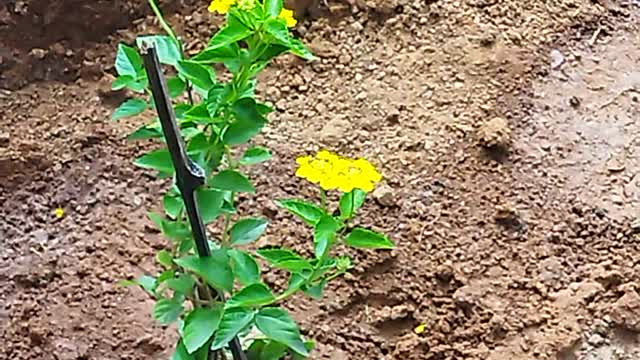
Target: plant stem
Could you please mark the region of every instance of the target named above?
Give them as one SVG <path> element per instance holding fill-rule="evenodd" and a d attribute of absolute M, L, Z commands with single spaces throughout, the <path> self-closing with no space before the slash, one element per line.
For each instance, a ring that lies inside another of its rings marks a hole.
<path fill-rule="evenodd" d="M 181 44 L 175 33 L 171 27 L 164 18 L 160 9 L 154 0 L 147 0 L 154 13 L 158 19 L 161 25 L 164 30 L 178 45 L 181 52 L 183 51 Z"/>
<path fill-rule="evenodd" d="M 322 208 L 326 213 L 327 209 L 327 195 L 325 190 L 323 189 L 321 189 L 321 202 Z"/>

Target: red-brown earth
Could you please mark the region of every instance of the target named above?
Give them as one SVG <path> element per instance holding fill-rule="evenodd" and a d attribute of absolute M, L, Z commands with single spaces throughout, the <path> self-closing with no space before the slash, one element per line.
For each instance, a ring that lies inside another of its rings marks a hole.
<path fill-rule="evenodd" d="M 511 0 L 377 0 L 366 2 L 319 2 L 295 30 L 321 59 L 309 65 L 289 57 L 278 60 L 261 79 L 260 97 L 275 103 L 278 110 L 257 142 L 274 149 L 274 160 L 253 170 L 258 195 L 243 199 L 243 209 L 269 217 L 273 224 L 261 244 L 285 245 L 310 253 L 309 230 L 276 208 L 272 199 L 295 196 L 315 197 L 314 189 L 293 176 L 296 156 L 322 148 L 371 159 L 385 175 L 385 184 L 365 206 L 362 222 L 390 235 L 399 246 L 391 252 L 349 251 L 357 265 L 352 274 L 331 285 L 320 303 L 299 296 L 288 303 L 307 335 L 319 343 L 314 359 L 640 359 L 639 237 L 640 167 L 639 139 L 640 38 L 638 1 L 592 0 L 523 1 Z M 146 217 L 147 209 L 158 207 L 158 194 L 165 184 L 132 165 L 132 160 L 151 145 L 127 142 L 124 137 L 145 119 L 113 123 L 108 117 L 124 95 L 109 93 L 116 42 L 159 30 L 142 1 L 9 1 L 0 4 L 0 335 L 0 359 L 168 359 L 176 332 L 155 325 L 150 316 L 152 303 L 141 291 L 118 287 L 117 281 L 155 270 L 153 253 L 165 244 Z M 219 20 L 207 13 L 203 2 L 175 1 L 169 3 L 170 20 L 195 50 L 215 30 Z M 276 288 L 284 282 L 274 273 L 266 278 Z M 57 206 L 66 209 L 62 220 L 55 217 Z M 422 323 L 427 331 L 418 335 L 412 330 Z"/>

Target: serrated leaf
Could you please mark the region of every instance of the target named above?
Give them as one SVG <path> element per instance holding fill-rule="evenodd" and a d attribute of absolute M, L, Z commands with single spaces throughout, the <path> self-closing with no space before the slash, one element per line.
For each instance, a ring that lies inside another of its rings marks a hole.
<path fill-rule="evenodd" d="M 327 255 L 335 240 L 337 232 L 340 228 L 340 224 L 330 215 L 323 215 L 315 227 L 314 232 L 314 253 L 317 258 L 321 258 Z"/>
<path fill-rule="evenodd" d="M 167 82 L 168 89 L 171 97 L 174 98 L 180 96 L 186 89 L 186 84 L 183 80 L 178 77 L 171 77 Z"/>
<path fill-rule="evenodd" d="M 255 339 L 247 351 L 247 355 L 248 359 L 255 360 L 281 360 L 285 356 L 287 351 L 287 347 L 283 344 L 273 341 L 261 339 Z"/>
<path fill-rule="evenodd" d="M 266 229 L 268 225 L 268 220 L 261 218 L 246 218 L 238 221 L 231 229 L 231 243 L 234 245 L 245 245 L 250 243 L 256 240 L 263 234 Z"/>
<path fill-rule="evenodd" d="M 305 270 L 309 270 L 314 269 L 310 262 L 304 259 L 285 259 L 271 264 L 274 265 L 273 266 L 280 269 L 287 270 L 291 272 L 300 272 Z"/>
<path fill-rule="evenodd" d="M 308 356 L 309 352 L 306 348 L 297 325 L 284 309 L 272 307 L 261 309 L 256 316 L 256 325 L 259 330 L 270 339 L 284 344 L 300 355 Z"/>
<path fill-rule="evenodd" d="M 143 64 L 142 59 L 136 49 L 127 45 L 121 42 L 118 46 L 118 51 L 117 51 L 115 67 L 117 72 L 119 76 L 128 75 L 136 78 L 143 69 Z"/>
<path fill-rule="evenodd" d="M 239 332 L 253 321 L 255 313 L 253 310 L 244 308 L 226 308 L 224 312 L 222 319 L 214 336 L 213 342 L 211 346 L 211 350 L 217 350 L 226 346 Z"/>
<path fill-rule="evenodd" d="M 154 308 L 154 318 L 159 322 L 164 325 L 168 325 L 178 320 L 184 309 L 183 304 L 172 299 L 159 299 Z"/>
<path fill-rule="evenodd" d="M 298 39 L 291 38 L 289 43 L 290 47 L 290 52 L 308 61 L 316 60 L 316 58 L 313 54 L 303 42 Z"/>
<path fill-rule="evenodd" d="M 394 243 L 390 240 L 384 235 L 374 231 L 367 229 L 358 227 L 353 229 L 345 239 L 346 244 L 357 248 L 374 249 L 392 249 L 395 247 Z"/>
<path fill-rule="evenodd" d="M 147 35 L 143 36 L 140 36 L 136 39 L 137 45 L 141 49 L 143 42 L 151 42 L 155 48 L 159 59 L 161 63 L 175 66 L 178 61 L 182 59 L 182 54 L 178 44 L 171 37 L 164 35 Z"/>
<path fill-rule="evenodd" d="M 182 75 L 190 81 L 196 86 L 200 88 L 205 91 L 207 91 L 214 86 L 215 80 L 216 78 L 215 73 L 212 68 L 192 61 L 187 60 L 183 60 L 178 62 L 176 67 L 181 75 Z"/>
<path fill-rule="evenodd" d="M 350 192 L 343 194 L 340 200 L 339 205 L 342 219 L 348 219 L 352 217 L 358 209 L 360 209 L 364 203 L 366 199 L 366 192 L 360 189 L 355 189 Z"/>
<path fill-rule="evenodd" d="M 207 257 L 189 256 L 174 260 L 175 263 L 184 268 L 195 273 L 205 279 L 207 283 L 217 289 L 222 289 L 229 292 L 233 289 L 233 274 L 230 265 L 229 258 L 225 249 L 213 250 L 211 256 Z"/>
<path fill-rule="evenodd" d="M 185 296 L 190 296 L 193 292 L 194 287 L 195 285 L 195 281 L 191 275 L 182 273 L 177 277 L 166 281 L 167 286 L 171 289 Z"/>
<path fill-rule="evenodd" d="M 283 1 L 281 0 L 265 0 L 264 5 L 265 3 L 265 9 L 268 15 L 272 17 L 278 17 L 280 14 L 283 8 Z"/>
<path fill-rule="evenodd" d="M 223 48 L 246 38 L 254 32 L 246 26 L 234 16 L 229 16 L 228 19 L 227 25 L 216 33 L 211 39 L 207 48 L 211 51 L 211 49 Z"/>
<path fill-rule="evenodd" d="M 224 198 L 224 192 L 219 190 L 211 189 L 201 188 L 197 190 L 197 199 L 203 223 L 208 224 L 216 220 L 223 211 L 222 206 Z"/>
<path fill-rule="evenodd" d="M 122 75 L 115 79 L 112 85 L 111 89 L 115 91 L 116 91 L 120 90 L 124 88 L 130 83 L 134 81 L 135 79 L 133 76 L 129 75 Z"/>
<path fill-rule="evenodd" d="M 290 250 L 278 248 L 272 248 L 268 249 L 260 249 L 256 251 L 257 254 L 265 259 L 270 263 L 275 264 L 287 260 L 305 260 L 300 255 Z"/>
<path fill-rule="evenodd" d="M 163 204 L 166 214 L 171 218 L 176 219 L 184 208 L 184 203 L 182 199 L 179 195 L 165 194 L 163 198 Z"/>
<path fill-rule="evenodd" d="M 212 308 L 196 308 L 185 318 L 184 332 L 182 340 L 189 354 L 193 353 L 206 343 L 211 337 L 217 329 L 222 318 L 223 312 L 223 307 L 219 305 Z"/>
<path fill-rule="evenodd" d="M 304 201 L 296 200 L 281 200 L 276 202 L 278 205 L 286 209 L 303 220 L 310 225 L 315 226 L 321 218 L 325 213 L 321 208 L 313 204 Z"/>
<path fill-rule="evenodd" d="M 226 61 L 230 59 L 235 59 L 239 57 L 240 51 L 239 47 L 235 42 L 230 44 L 221 46 L 210 46 L 206 48 L 201 52 L 192 58 L 191 60 L 197 62 L 207 64 L 218 63 Z"/>
<path fill-rule="evenodd" d="M 240 161 L 240 165 L 253 165 L 270 160 L 272 158 L 272 154 L 270 150 L 266 148 L 257 146 L 259 147 L 254 147 L 247 150 Z"/>
<path fill-rule="evenodd" d="M 155 150 L 140 157 L 134 161 L 134 164 L 142 168 L 156 170 L 161 172 L 173 174 L 174 173 L 174 169 L 171 156 L 167 148 L 163 148 L 161 149 Z"/>
<path fill-rule="evenodd" d="M 173 258 L 170 252 L 166 250 L 162 250 L 157 253 L 156 257 L 158 262 L 162 265 L 166 267 L 171 267 L 173 264 Z"/>
<path fill-rule="evenodd" d="M 290 48 L 290 42 L 292 37 L 287 26 L 285 22 L 278 18 L 268 20 L 265 24 L 265 29 L 268 34 L 272 36 L 275 41 L 279 44 Z"/>
<path fill-rule="evenodd" d="M 236 249 L 232 249 L 228 251 L 231 258 L 233 266 L 233 272 L 240 282 L 245 286 L 260 282 L 261 278 L 261 273 L 260 268 L 255 259 L 248 253 Z"/>
<path fill-rule="evenodd" d="M 224 142 L 229 145 L 237 145 L 245 143 L 259 133 L 266 123 L 266 120 L 262 114 L 258 111 L 256 102 L 253 98 L 245 97 L 232 104 L 231 111 L 236 119 L 228 127 L 224 135 Z"/>
<path fill-rule="evenodd" d="M 213 177 L 210 183 L 212 187 L 217 189 L 235 192 L 242 192 L 255 193 L 255 188 L 246 176 L 234 170 L 223 170 Z"/>
<path fill-rule="evenodd" d="M 225 307 L 255 307 L 269 304 L 275 300 L 275 297 L 271 291 L 266 285 L 260 283 L 256 283 L 247 286 L 236 293 L 226 303 Z"/>
<path fill-rule="evenodd" d="M 118 107 L 112 115 L 112 120 L 115 121 L 125 118 L 134 116 L 140 114 L 145 111 L 148 107 L 147 102 L 141 99 L 128 99 Z"/>

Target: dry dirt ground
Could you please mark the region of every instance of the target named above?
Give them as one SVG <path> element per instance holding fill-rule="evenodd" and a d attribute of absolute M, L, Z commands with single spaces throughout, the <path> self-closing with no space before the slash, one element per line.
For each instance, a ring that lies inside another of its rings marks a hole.
<path fill-rule="evenodd" d="M 380 0 L 344 3 L 331 1 L 310 9 L 297 31 L 321 59 L 309 65 L 288 57 L 280 60 L 262 78 L 261 95 L 276 104 L 278 111 L 259 142 L 274 149 L 275 159 L 254 171 L 259 195 L 244 200 L 245 208 L 268 216 L 274 224 L 262 243 L 290 246 L 309 253 L 309 231 L 277 209 L 270 199 L 293 196 L 315 196 L 313 189 L 293 177 L 295 156 L 321 148 L 367 157 L 380 166 L 387 184 L 365 208 L 364 222 L 391 235 L 399 247 L 392 252 L 351 252 L 358 264 L 353 274 L 331 286 L 320 304 L 299 296 L 288 304 L 301 323 L 305 334 L 319 342 L 316 359 L 521 359 L 600 360 L 640 358 L 640 221 L 640 149 L 640 33 L 638 0 Z M 154 269 L 153 250 L 163 247 L 163 240 L 152 228 L 145 211 L 158 205 L 157 193 L 164 185 L 130 163 L 148 144 L 127 142 L 124 138 L 141 120 L 111 123 L 108 117 L 123 95 L 108 92 L 116 41 L 157 30 L 142 1 L 78 1 L 11 0 L 0 3 L 0 344 L 0 359 L 162 359 L 168 356 L 175 331 L 156 326 L 150 318 L 150 301 L 138 290 L 118 288 L 116 281 Z M 220 22 L 206 13 L 204 1 L 172 1 L 169 13 L 180 31 L 196 49 Z M 60 220 L 53 213 L 59 205 L 67 212 Z M 267 277 L 273 286 L 283 285 L 273 273 Z M 412 332 L 419 323 L 427 326 L 423 334 Z"/>

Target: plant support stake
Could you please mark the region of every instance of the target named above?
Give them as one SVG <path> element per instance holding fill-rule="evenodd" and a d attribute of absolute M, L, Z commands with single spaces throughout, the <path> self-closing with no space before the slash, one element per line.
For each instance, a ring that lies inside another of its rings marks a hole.
<path fill-rule="evenodd" d="M 168 92 L 166 80 L 162 71 L 155 47 L 151 44 L 145 42 L 142 46 L 141 51 L 145 67 L 148 77 L 154 101 L 164 135 L 175 171 L 176 182 L 184 202 L 196 247 L 198 257 L 209 257 L 211 253 L 207 240 L 205 228 L 197 204 L 196 191 L 205 181 L 205 174 L 203 169 L 189 158 L 185 149 L 184 142 L 175 119 L 175 115 Z M 243 351 L 238 337 L 234 337 L 229 345 L 234 360 L 246 360 L 246 356 Z"/>

